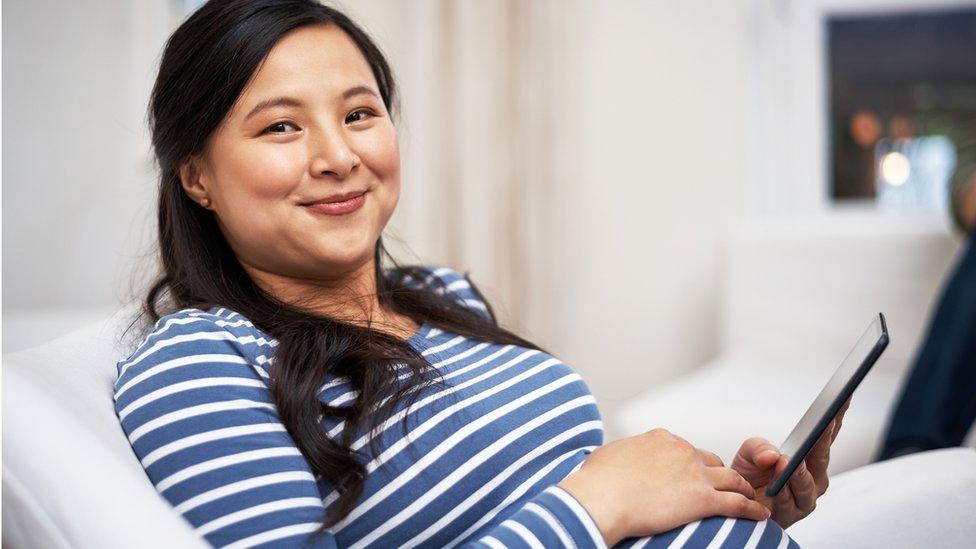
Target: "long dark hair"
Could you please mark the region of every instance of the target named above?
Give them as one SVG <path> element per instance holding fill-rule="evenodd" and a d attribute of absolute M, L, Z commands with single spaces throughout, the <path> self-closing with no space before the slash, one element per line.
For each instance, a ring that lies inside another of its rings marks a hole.
<path fill-rule="evenodd" d="M 226 307 L 239 313 L 279 343 L 272 369 L 270 387 L 280 418 L 314 472 L 326 477 L 341 495 L 326 513 L 318 535 L 347 516 L 362 493 L 366 472 L 363 456 L 351 449 L 354 432 L 371 432 L 394 413 L 400 401 L 413 403 L 422 388 L 441 382 L 427 361 L 409 343 L 384 332 L 331 318 L 280 300 L 258 286 L 245 272 L 220 230 L 212 212 L 190 199 L 181 186 L 178 167 L 190 156 L 202 152 L 205 141 L 225 117 L 264 58 L 283 35 L 301 26 L 327 24 L 339 26 L 357 45 L 369 63 L 388 111 L 393 114 L 396 107 L 396 87 L 390 66 L 372 40 L 344 14 L 313 0 L 210 0 L 183 22 L 167 41 L 149 103 L 148 121 L 159 174 L 158 217 L 158 250 L 161 272 L 149 288 L 140 314 L 154 323 L 167 314 L 186 308 Z M 538 346 L 500 327 L 489 306 L 487 318 L 442 294 L 433 286 L 418 288 L 412 281 L 426 279 L 422 266 L 400 266 L 377 239 L 374 257 L 378 301 L 383 308 L 468 338 L 541 350 Z M 360 395 L 351 406 L 329 407 L 318 398 L 325 375 L 347 376 Z M 342 418 L 347 424 L 339 441 L 327 437 L 320 423 L 321 415 Z M 400 384 L 400 364 L 408 366 L 410 375 Z M 375 436 L 369 442 L 376 456 Z M 384 258 L 393 268 L 383 269 Z"/>

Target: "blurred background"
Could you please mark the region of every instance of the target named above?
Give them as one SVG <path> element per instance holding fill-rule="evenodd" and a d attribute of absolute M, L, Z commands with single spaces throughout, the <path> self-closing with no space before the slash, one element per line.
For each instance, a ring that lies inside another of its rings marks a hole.
<path fill-rule="evenodd" d="M 864 399 L 866 449 L 845 466 L 864 462 L 914 354 L 963 238 L 953 225 L 948 197 L 962 149 L 976 138 L 976 2 L 959 0 L 711 0 L 598 2 L 577 0 L 347 0 L 331 3 L 362 23 L 390 58 L 401 87 L 402 196 L 385 239 L 400 261 L 448 265 L 469 273 L 495 307 L 505 325 L 541 345 L 578 371 L 598 399 L 610 440 L 660 425 L 720 450 L 745 433 L 781 438 L 878 310 L 888 315 L 893 340 Z M 144 115 L 164 40 L 200 1 L 100 0 L 96 1 L 6 0 L 3 5 L 3 353 L 23 350 L 107 316 L 141 294 L 153 271 L 155 177 Z"/>

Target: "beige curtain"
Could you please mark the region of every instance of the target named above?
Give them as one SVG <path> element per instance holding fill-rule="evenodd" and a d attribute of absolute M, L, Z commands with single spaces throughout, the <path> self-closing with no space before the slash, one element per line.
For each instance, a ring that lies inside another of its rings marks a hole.
<path fill-rule="evenodd" d="M 566 51 L 572 34 L 567 3 L 555 0 L 474 2 L 470 1 L 432 0 L 404 3 L 384 1 L 348 2 L 339 6 L 361 20 L 391 59 L 400 82 L 402 103 L 400 130 L 403 186 L 400 203 L 384 240 L 399 260 L 445 264 L 466 271 L 487 296 L 505 326 L 544 341 L 554 337 L 547 320 L 552 304 L 549 251 L 552 231 L 557 230 L 552 215 L 561 178 L 569 168 L 563 151 L 570 132 L 559 132 L 559 120 L 573 116 L 559 107 L 566 104 L 566 80 L 573 57 Z"/>

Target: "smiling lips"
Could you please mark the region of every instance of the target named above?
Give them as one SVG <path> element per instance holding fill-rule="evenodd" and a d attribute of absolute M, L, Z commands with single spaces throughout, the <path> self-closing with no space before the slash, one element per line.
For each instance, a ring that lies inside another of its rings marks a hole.
<path fill-rule="evenodd" d="M 303 204 L 303 206 L 314 212 L 329 215 L 341 215 L 350 213 L 359 209 L 365 201 L 365 194 L 369 191 L 354 191 L 356 192 L 347 193 L 340 195 L 335 195 L 319 201 Z"/>

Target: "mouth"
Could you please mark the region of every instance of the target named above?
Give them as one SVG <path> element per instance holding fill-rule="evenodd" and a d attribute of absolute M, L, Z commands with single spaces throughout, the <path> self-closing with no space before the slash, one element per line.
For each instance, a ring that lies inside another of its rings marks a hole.
<path fill-rule="evenodd" d="M 342 203 L 366 194 L 369 190 L 359 190 L 357 191 L 352 191 L 338 194 L 334 194 L 324 198 L 300 203 L 301 206 L 309 206 L 323 204 L 335 204 Z"/>
<path fill-rule="evenodd" d="M 333 216 L 348 214 L 357 210 L 365 203 L 365 195 L 369 192 L 368 191 L 359 191 L 331 196 L 327 198 L 311 202 L 300 204 L 307 210 L 314 213 L 323 214 Z"/>

